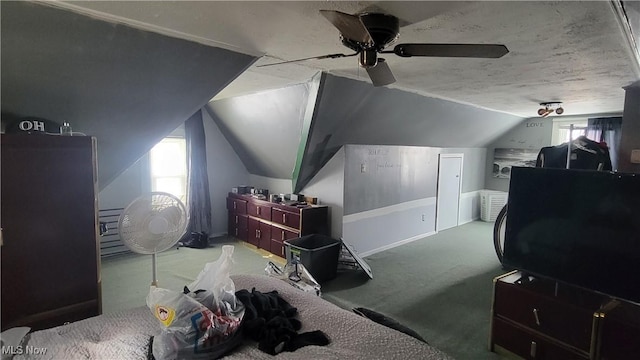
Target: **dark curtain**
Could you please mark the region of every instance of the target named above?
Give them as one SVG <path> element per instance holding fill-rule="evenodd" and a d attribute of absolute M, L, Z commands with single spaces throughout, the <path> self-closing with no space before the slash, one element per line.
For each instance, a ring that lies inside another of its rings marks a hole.
<path fill-rule="evenodd" d="M 207 234 L 211 234 L 211 203 L 207 170 L 206 147 L 206 142 L 204 128 L 201 111 L 199 110 L 185 122 L 185 136 L 187 151 L 187 166 L 188 176 L 187 199 L 187 205 L 190 217 L 189 222 L 189 232 L 203 232 Z"/>
<path fill-rule="evenodd" d="M 604 117 L 602 118 L 589 118 L 586 133 L 586 137 L 595 141 L 604 142 L 608 145 L 613 171 L 617 170 L 618 160 L 618 154 L 621 138 L 622 117 Z"/>

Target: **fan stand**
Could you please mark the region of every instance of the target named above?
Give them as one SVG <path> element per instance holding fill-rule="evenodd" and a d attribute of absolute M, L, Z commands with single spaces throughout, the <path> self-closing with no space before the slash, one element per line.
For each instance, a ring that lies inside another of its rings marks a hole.
<path fill-rule="evenodd" d="M 151 286 L 157 287 L 158 285 L 157 275 L 156 258 L 156 253 L 153 253 L 152 256 L 152 281 Z"/>

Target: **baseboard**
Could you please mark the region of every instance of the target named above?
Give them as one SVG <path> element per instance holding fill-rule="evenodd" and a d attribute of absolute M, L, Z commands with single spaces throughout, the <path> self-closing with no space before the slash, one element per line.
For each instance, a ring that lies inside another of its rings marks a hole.
<path fill-rule="evenodd" d="M 214 238 L 226 236 L 228 236 L 228 233 L 226 232 L 220 232 L 218 233 L 210 234 L 208 238 L 210 240 Z"/>
<path fill-rule="evenodd" d="M 402 245 L 421 239 L 425 237 L 431 236 L 437 233 L 433 231 L 431 232 L 421 234 L 405 239 L 374 249 L 360 253 L 359 256 L 364 257 L 369 256 L 374 254 L 380 252 Z"/>
<path fill-rule="evenodd" d="M 458 226 L 459 226 L 469 223 L 480 220 L 480 217 L 475 217 L 473 218 L 459 223 Z"/>

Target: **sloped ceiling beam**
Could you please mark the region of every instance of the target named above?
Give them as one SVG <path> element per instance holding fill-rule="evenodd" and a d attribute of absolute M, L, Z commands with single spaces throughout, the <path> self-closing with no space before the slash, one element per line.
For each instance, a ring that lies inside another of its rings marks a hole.
<path fill-rule="evenodd" d="M 1 9 L 2 112 L 18 116 L 35 116 L 59 122 L 70 122 L 74 130 L 98 138 L 99 187 L 103 188 L 213 97 L 255 61 L 254 57 L 145 31 L 37 3 L 2 1 Z"/>

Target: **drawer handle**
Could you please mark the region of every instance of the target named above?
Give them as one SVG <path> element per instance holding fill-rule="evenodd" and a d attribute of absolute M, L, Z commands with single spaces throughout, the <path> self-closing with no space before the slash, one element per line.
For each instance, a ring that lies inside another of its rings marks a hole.
<path fill-rule="evenodd" d="M 234 200 L 233 205 L 234 210 L 236 210 L 237 206 L 237 204 Z"/>
<path fill-rule="evenodd" d="M 540 326 L 541 325 L 539 317 L 538 310 L 534 308 L 533 311 L 533 312 L 535 319 L 536 325 Z"/>
<path fill-rule="evenodd" d="M 283 220 L 283 223 L 286 223 L 286 214 L 283 213 L 282 215 L 283 215 L 282 219 L 283 218 L 282 222 Z"/>
<path fill-rule="evenodd" d="M 257 207 L 256 210 L 257 214 L 260 215 L 260 211 L 261 213 L 260 208 L 261 207 Z"/>
<path fill-rule="evenodd" d="M 283 229 L 281 232 L 281 240 L 284 241 L 285 237 L 285 233 Z"/>
<path fill-rule="evenodd" d="M 532 341 L 531 343 L 530 352 L 531 357 L 534 358 L 536 357 L 537 350 L 537 346 L 536 342 Z"/>
<path fill-rule="evenodd" d="M 235 219 L 235 223 L 238 224 L 238 217 L 236 214 Z"/>

